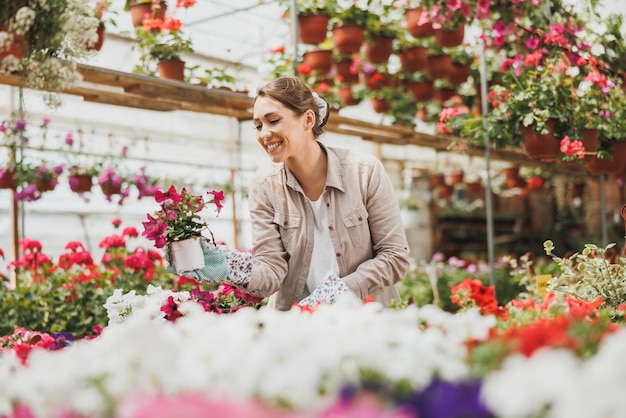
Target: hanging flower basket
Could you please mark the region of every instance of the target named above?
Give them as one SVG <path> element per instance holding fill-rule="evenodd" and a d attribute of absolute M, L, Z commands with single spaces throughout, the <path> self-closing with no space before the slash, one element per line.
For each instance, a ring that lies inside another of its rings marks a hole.
<path fill-rule="evenodd" d="M 450 29 L 445 29 L 441 28 L 436 30 L 434 34 L 436 43 L 440 47 L 453 47 L 461 45 L 463 43 L 465 32 L 465 23 L 460 23 L 456 28 Z"/>
<path fill-rule="evenodd" d="M 365 42 L 364 54 L 368 62 L 375 64 L 386 64 L 393 51 L 393 37 L 382 35 L 375 35 L 371 41 Z"/>
<path fill-rule="evenodd" d="M 329 73 L 332 67 L 333 63 L 332 55 L 332 51 L 328 50 L 324 50 L 320 49 L 306 52 L 303 55 L 303 64 L 307 65 L 311 70 L 315 71 L 319 71 L 319 73 L 325 75 Z"/>
<path fill-rule="evenodd" d="M 15 169 L 0 169 L 0 189 L 16 189 L 15 174 Z"/>
<path fill-rule="evenodd" d="M 414 46 L 403 50 L 398 53 L 398 57 L 400 61 L 401 65 L 403 71 L 408 72 L 414 72 L 423 70 L 426 66 L 427 62 L 427 53 L 428 49 L 426 47 L 418 46 Z"/>
<path fill-rule="evenodd" d="M 17 35 L 14 33 L 10 32 L 10 41 L 4 47 L 0 47 L 0 63 L 5 58 L 11 55 L 15 57 L 19 62 L 24 58 L 26 45 L 28 45 L 27 39 L 22 35 Z M 6 28 L 0 26 L 0 32 L 5 32 Z"/>
<path fill-rule="evenodd" d="M 541 134 L 536 132 L 533 125 L 520 127 L 522 139 L 523 148 L 529 158 L 537 159 L 554 160 L 560 156 L 560 144 L 555 136 L 554 129 L 558 119 L 549 119 L 545 122 L 549 129 L 548 134 Z"/>
<path fill-rule="evenodd" d="M 359 82 L 360 77 L 358 71 L 353 71 L 353 61 L 350 57 L 350 59 L 345 59 L 338 61 L 334 62 L 335 73 L 335 77 L 340 83 L 349 84 L 354 84 Z"/>
<path fill-rule="evenodd" d="M 89 50 L 100 51 L 103 45 L 105 39 L 106 31 L 106 27 L 104 23 L 105 22 L 100 22 L 99 27 L 98 25 L 97 32 L 98 38 L 95 44 L 86 48 Z"/>
<path fill-rule="evenodd" d="M 383 113 L 387 112 L 390 108 L 390 104 L 389 104 L 388 100 L 380 98 L 371 97 L 370 100 L 373 108 L 375 112 L 379 113 Z"/>
<path fill-rule="evenodd" d="M 414 37 L 419 38 L 425 38 L 433 36 L 435 32 L 432 26 L 432 23 L 428 15 L 429 11 L 425 9 L 410 9 L 406 11 L 404 16 L 408 32 Z"/>
<path fill-rule="evenodd" d="M 135 3 L 130 6 L 130 10 L 133 27 L 137 27 L 142 26 L 145 19 L 159 19 L 164 20 L 167 8 L 165 2 L 156 1 L 154 7 L 152 2 L 144 3 Z"/>
<path fill-rule="evenodd" d="M 622 171 L 626 165 L 626 141 L 615 141 L 613 147 L 609 153 L 612 159 L 603 159 L 595 157 L 585 162 L 585 166 L 588 172 L 593 175 L 616 174 Z"/>
<path fill-rule="evenodd" d="M 76 193 L 83 193 L 90 192 L 93 184 L 93 178 L 91 175 L 83 174 L 78 174 L 74 175 L 69 175 L 69 185 L 71 190 Z"/>
<path fill-rule="evenodd" d="M 433 81 L 416 81 L 408 84 L 409 91 L 414 101 L 418 103 L 421 102 L 425 102 L 430 100 L 433 98 L 435 90 Z"/>
<path fill-rule="evenodd" d="M 323 42 L 327 38 L 328 27 L 330 16 L 325 14 L 298 14 L 298 32 L 299 38 L 302 43 L 316 45 Z"/>
<path fill-rule="evenodd" d="M 356 25 L 352 25 L 348 25 L 338 26 L 332 30 L 332 36 L 334 49 L 340 54 L 347 55 L 355 53 L 358 53 L 364 41 L 364 31 L 363 27 Z"/>
<path fill-rule="evenodd" d="M 427 64 L 425 69 L 425 73 L 427 74 L 428 78 L 433 80 L 441 78 L 446 78 L 452 71 L 452 59 L 451 55 L 447 54 L 437 54 L 435 55 L 428 55 L 427 60 Z"/>

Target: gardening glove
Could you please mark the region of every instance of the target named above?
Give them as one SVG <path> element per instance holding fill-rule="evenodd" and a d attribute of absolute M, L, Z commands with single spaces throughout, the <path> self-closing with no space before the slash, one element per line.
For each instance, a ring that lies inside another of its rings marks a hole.
<path fill-rule="evenodd" d="M 236 285 L 245 287 L 249 283 L 252 269 L 252 254 L 249 252 L 245 252 L 230 248 L 224 245 L 217 246 L 225 256 L 228 267 L 228 278 L 227 280 Z"/>
<path fill-rule="evenodd" d="M 191 277 L 199 281 L 220 282 L 227 280 L 228 276 L 228 265 L 225 254 L 212 242 L 201 236 L 200 241 L 204 256 L 205 266 L 202 268 L 184 272 L 179 275 Z M 173 274 L 179 274 L 174 263 L 170 256 L 170 251 L 169 246 L 165 246 L 165 258 L 168 263 L 166 270 Z"/>
<path fill-rule="evenodd" d="M 301 307 L 308 306 L 313 307 L 317 305 L 318 303 L 333 304 L 339 296 L 350 291 L 350 290 L 343 280 L 333 273 L 330 273 L 322 283 L 308 296 L 300 301 L 298 305 Z"/>

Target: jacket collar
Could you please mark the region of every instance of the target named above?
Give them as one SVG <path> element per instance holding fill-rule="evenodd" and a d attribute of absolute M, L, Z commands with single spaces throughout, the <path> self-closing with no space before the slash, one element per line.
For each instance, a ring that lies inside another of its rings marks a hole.
<path fill-rule="evenodd" d="M 343 180 L 341 174 L 341 165 L 339 160 L 333 149 L 324 145 L 318 141 L 319 145 L 327 156 L 327 172 L 326 187 L 333 187 L 343 192 L 344 192 Z M 299 183 L 293 174 L 289 169 L 285 163 L 282 164 L 286 175 L 286 184 L 294 190 L 302 192 L 302 189 Z"/>

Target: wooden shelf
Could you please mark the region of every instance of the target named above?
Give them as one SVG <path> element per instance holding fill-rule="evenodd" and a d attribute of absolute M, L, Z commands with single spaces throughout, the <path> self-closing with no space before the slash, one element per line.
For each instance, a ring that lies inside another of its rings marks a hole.
<path fill-rule="evenodd" d="M 77 65 L 83 79 L 78 85 L 64 91 L 64 93 L 83 97 L 86 101 L 111 105 L 157 111 L 170 111 L 179 110 L 206 113 L 236 118 L 240 121 L 251 120 L 252 114 L 253 99 L 244 94 L 192 85 L 187 83 L 81 64 Z M 407 127 L 383 125 L 358 119 L 348 118 L 333 114 L 325 128 L 329 132 L 355 136 L 378 143 L 400 145 L 413 145 L 430 148 L 439 151 L 447 151 L 451 139 L 450 135 L 433 135 L 417 131 Z M 498 160 L 529 165 L 541 165 L 554 170 L 554 166 L 527 158 L 522 149 L 491 150 L 491 157 Z M 0 84 L 19 86 L 20 82 L 18 75 L 0 75 Z M 467 155 L 484 156 L 484 149 L 469 149 Z M 582 172 L 577 168 L 558 168 L 559 171 Z"/>

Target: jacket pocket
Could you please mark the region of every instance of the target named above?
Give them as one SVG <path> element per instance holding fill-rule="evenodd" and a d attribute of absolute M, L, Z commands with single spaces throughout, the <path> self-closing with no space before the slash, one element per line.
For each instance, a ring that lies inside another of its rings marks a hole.
<path fill-rule="evenodd" d="M 357 247 L 370 246 L 371 238 L 368 221 L 368 214 L 365 208 L 360 207 L 351 211 L 343 217 L 343 222 L 349 237 L 353 245 Z"/>
<path fill-rule="evenodd" d="M 296 214 L 288 214 L 281 212 L 276 212 L 274 215 L 274 223 L 278 225 L 282 242 L 285 249 L 289 254 L 293 251 L 298 241 L 300 227 L 302 220 L 300 215 Z"/>

